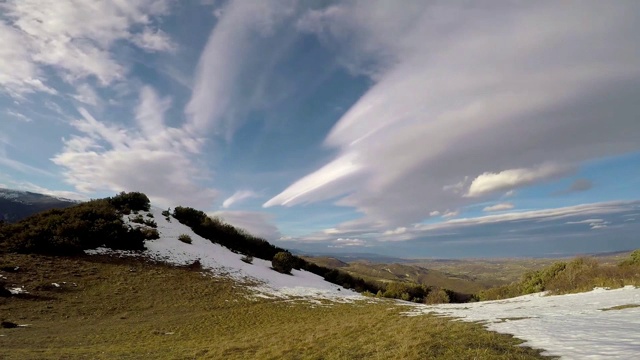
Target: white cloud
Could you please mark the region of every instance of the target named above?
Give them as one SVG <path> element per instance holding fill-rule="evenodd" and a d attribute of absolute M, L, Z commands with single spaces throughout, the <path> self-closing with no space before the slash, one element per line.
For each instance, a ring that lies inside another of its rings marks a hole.
<path fill-rule="evenodd" d="M 340 195 L 345 193 L 344 182 L 358 175 L 362 168 L 356 157 L 348 155 L 339 158 L 318 170 L 313 174 L 303 178 L 291 185 L 288 189 L 265 203 L 263 207 L 269 207 L 277 205 L 291 206 L 302 203 L 305 201 L 314 201 L 306 194 L 313 193 L 322 193 L 315 196 L 320 198 Z"/>
<path fill-rule="evenodd" d="M 203 51 L 194 77 L 195 81 L 191 98 L 185 109 L 186 113 L 190 120 L 190 126 L 198 131 L 213 130 L 215 134 L 230 141 L 234 133 L 244 122 L 247 116 L 252 110 L 264 108 L 283 100 L 291 89 L 284 88 L 267 88 L 277 82 L 271 80 L 278 75 L 274 71 L 274 66 L 290 48 L 290 38 L 297 36 L 287 25 L 295 10 L 294 1 L 265 0 L 257 2 L 236 1 L 228 2 L 220 12 L 221 16 L 211 34 Z M 277 78 L 279 83 L 287 83 L 291 79 Z"/>
<path fill-rule="evenodd" d="M 490 206 L 488 206 L 484 208 L 483 209 L 484 212 L 491 212 L 509 210 L 514 208 L 514 204 L 506 202 L 504 203 L 500 203 Z"/>
<path fill-rule="evenodd" d="M 136 122 L 129 127 L 124 127 L 95 119 L 86 109 L 78 108 L 82 118 L 71 123 L 82 135 L 63 139 L 64 145 L 62 152 L 54 156 L 52 161 L 63 168 L 66 181 L 82 193 L 90 193 L 98 191 L 143 191 L 156 203 L 163 206 L 184 205 L 198 207 L 210 207 L 216 195 L 215 190 L 200 185 L 200 181 L 208 179 L 209 175 L 197 161 L 197 157 L 202 145 L 202 140 L 183 129 L 168 127 L 164 122 L 164 113 L 169 107 L 170 99 L 161 99 L 151 87 L 143 87 L 140 92 L 140 99 L 135 116 Z"/>
<path fill-rule="evenodd" d="M 166 33 L 159 29 L 152 29 L 146 26 L 141 33 L 134 34 L 132 38 L 132 42 L 141 48 L 145 50 L 150 52 L 167 51 L 171 51 L 175 50 L 176 46 L 171 39 Z"/>
<path fill-rule="evenodd" d="M 236 204 L 248 199 L 257 197 L 259 195 L 258 194 L 250 190 L 241 190 L 237 191 L 231 196 L 223 201 L 222 207 L 226 209 L 230 207 L 234 204 Z"/>
<path fill-rule="evenodd" d="M 640 94 L 640 60 L 633 53 L 640 51 L 640 26 L 635 17 L 639 4 L 583 2 L 578 5 L 554 2 L 538 2 L 524 6 L 513 4 L 479 7 L 458 3 L 411 2 L 405 6 L 397 6 L 386 1 L 356 1 L 310 11 L 298 27 L 308 33 L 316 33 L 324 44 L 340 56 L 345 67 L 371 76 L 373 85 L 339 120 L 325 139 L 325 145 L 339 153 L 334 159 L 298 180 L 268 201 L 265 205 L 292 205 L 329 200 L 341 195 L 337 205 L 352 207 L 364 216 L 360 220 L 340 224 L 337 228 L 347 232 L 355 228 L 388 229 L 423 221 L 433 209 L 457 209 L 475 203 L 475 196 L 492 196 L 566 175 L 583 161 L 637 150 L 640 146 L 640 124 L 637 120 L 638 105 L 629 93 Z M 357 171 L 327 171 L 344 159 L 357 159 Z M 465 198 L 453 190 L 464 188 L 466 176 L 475 177 Z"/>
<path fill-rule="evenodd" d="M 561 227 L 568 223 L 588 225 L 590 230 L 603 229 L 611 223 L 601 218 L 605 216 L 623 215 L 637 209 L 640 205 L 639 201 L 612 201 L 538 210 L 523 211 L 486 215 L 477 217 L 449 219 L 445 221 L 436 223 L 417 223 L 401 231 L 393 230 L 383 230 L 377 231 L 371 228 L 348 229 L 341 227 L 300 237 L 296 240 L 306 242 L 324 242 L 331 243 L 336 237 L 365 238 L 370 242 L 395 242 L 422 239 L 429 237 L 441 238 L 448 236 L 456 235 L 462 238 L 475 236 L 479 229 L 507 226 L 523 229 L 533 224 L 537 227 L 545 228 L 545 224 L 553 223 Z M 570 220 L 582 217 L 588 220 Z"/>
<path fill-rule="evenodd" d="M 4 45 L 0 51 L 0 68 L 12 70 L 0 72 L 0 85 L 13 96 L 19 96 L 24 93 L 41 91 L 51 93 L 57 93 L 47 83 L 46 71 L 53 70 L 63 79 L 72 84 L 89 77 L 94 77 L 103 86 L 123 78 L 127 71 L 126 67 L 113 57 L 110 50 L 119 41 L 131 41 L 147 48 L 152 45 L 156 48 L 166 46 L 160 32 L 148 31 L 146 25 L 141 33 L 134 31 L 135 27 L 151 23 L 153 17 L 167 14 L 169 0 L 134 0 L 130 1 L 76 0 L 43 1 L 33 0 L 9 0 L 0 4 L 0 42 Z"/>
<path fill-rule="evenodd" d="M 332 245 L 328 245 L 329 248 L 337 248 L 354 247 L 358 247 L 367 246 L 367 242 L 361 239 L 351 238 L 338 238 L 332 242 Z"/>
<path fill-rule="evenodd" d="M 542 181 L 561 177 L 570 173 L 572 169 L 565 166 L 561 166 L 554 164 L 547 164 L 532 168 L 510 169 L 495 173 L 486 172 L 476 177 L 472 182 L 466 195 L 464 196 L 473 197 L 477 197 L 497 192 L 511 190 L 522 187 L 531 185 Z"/>
<path fill-rule="evenodd" d="M 448 210 L 443 213 L 445 214 L 442 214 L 442 218 L 450 218 L 455 217 L 459 215 L 459 211 L 457 210 Z"/>
<path fill-rule="evenodd" d="M 207 214 L 213 217 L 219 217 L 224 221 L 234 226 L 245 230 L 251 234 L 257 237 L 263 238 L 270 241 L 272 240 L 276 240 L 282 237 L 281 233 L 273 223 L 273 219 L 272 215 L 263 212 L 245 211 L 217 211 Z"/>
<path fill-rule="evenodd" d="M 602 219 L 585 219 L 587 220 L 565 222 L 567 223 L 565 224 L 588 224 L 592 230 L 599 229 L 607 228 L 610 223 Z"/>
<path fill-rule="evenodd" d="M 23 114 L 12 110 L 9 109 L 5 110 L 5 113 L 10 116 L 24 122 L 31 122 L 32 120 L 28 117 Z"/>
<path fill-rule="evenodd" d="M 99 102 L 98 96 L 93 88 L 89 84 L 83 83 L 76 86 L 77 93 L 71 97 L 82 103 L 94 106 L 97 106 Z"/>

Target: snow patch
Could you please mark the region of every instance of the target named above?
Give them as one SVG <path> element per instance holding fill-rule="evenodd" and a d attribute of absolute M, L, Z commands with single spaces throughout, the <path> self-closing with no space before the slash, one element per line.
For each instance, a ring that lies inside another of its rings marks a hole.
<path fill-rule="evenodd" d="M 10 293 L 14 295 L 22 294 L 26 294 L 29 292 L 23 287 L 13 287 L 15 288 L 10 288 L 8 289 Z"/>
<path fill-rule="evenodd" d="M 208 270 L 217 275 L 226 276 L 242 282 L 248 282 L 257 284 L 249 287 L 262 297 L 277 298 L 302 297 L 322 298 L 338 302 L 348 302 L 367 299 L 358 293 L 328 282 L 318 275 L 302 270 L 292 270 L 291 275 L 282 274 L 271 269 L 271 262 L 254 257 L 253 264 L 248 264 L 240 259 L 245 255 L 235 253 L 228 249 L 203 238 L 196 234 L 187 226 L 174 219 L 170 223 L 162 214 L 163 209 L 152 207 L 150 212 L 153 216 L 153 220 L 157 223 L 157 229 L 160 235 L 159 239 L 144 242 L 147 249 L 143 252 L 123 251 L 115 251 L 110 249 L 102 248 L 86 251 L 87 254 L 104 254 L 122 256 L 143 257 L 176 265 L 182 266 L 191 264 L 198 260 L 204 269 Z M 177 239 L 182 234 L 190 235 L 192 244 L 186 244 Z M 126 223 L 133 226 L 140 226 L 140 224 L 132 223 L 130 219 L 137 216 L 133 214 L 122 218 Z M 146 218 L 146 213 L 140 212 L 142 216 Z"/>
<path fill-rule="evenodd" d="M 640 353 L 640 307 L 609 311 L 602 311 L 602 309 L 631 304 L 640 304 L 640 289 L 632 286 L 628 286 L 620 289 L 611 290 L 597 288 L 590 292 L 555 296 L 546 296 L 540 293 L 502 300 L 460 304 L 422 305 L 409 305 L 415 308 L 405 313 L 408 317 L 431 313 L 457 318 L 457 320 L 471 322 L 482 321 L 489 330 L 513 335 L 526 341 L 524 345 L 547 350 L 543 354 L 560 356 L 565 359 L 628 359 L 637 358 Z"/>

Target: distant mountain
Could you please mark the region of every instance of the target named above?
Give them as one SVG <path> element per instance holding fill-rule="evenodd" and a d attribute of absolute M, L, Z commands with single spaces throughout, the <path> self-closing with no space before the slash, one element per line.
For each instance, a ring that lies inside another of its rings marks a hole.
<path fill-rule="evenodd" d="M 6 189 L 0 187 L 0 219 L 9 222 L 15 222 L 27 217 L 36 213 L 55 208 L 65 208 L 77 204 L 78 201 L 50 196 L 31 192 Z"/>
<path fill-rule="evenodd" d="M 358 261 L 368 261 L 374 263 L 405 263 L 413 260 L 394 257 L 373 253 L 360 253 L 354 252 L 334 253 L 311 252 L 288 248 L 288 250 L 295 255 L 307 257 L 320 257 L 333 258 L 341 261 L 347 263 Z"/>

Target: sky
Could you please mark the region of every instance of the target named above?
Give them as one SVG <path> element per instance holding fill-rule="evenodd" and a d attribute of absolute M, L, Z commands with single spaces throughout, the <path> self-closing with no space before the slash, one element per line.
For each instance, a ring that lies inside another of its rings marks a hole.
<path fill-rule="evenodd" d="M 121 191 L 143 191 L 159 207 L 192 206 L 286 248 L 312 253 L 373 253 L 407 258 L 547 256 L 626 250 L 640 247 L 640 59 L 640 4 L 636 1 L 484 1 L 474 2 L 365 0 L 361 1 L 61 0 L 3 0 L 0 9 L 0 186 L 77 199 L 105 197 Z"/>

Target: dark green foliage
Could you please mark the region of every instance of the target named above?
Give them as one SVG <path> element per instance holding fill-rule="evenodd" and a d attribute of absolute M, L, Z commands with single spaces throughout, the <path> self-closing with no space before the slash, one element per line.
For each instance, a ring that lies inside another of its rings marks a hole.
<path fill-rule="evenodd" d="M 157 228 L 157 224 L 154 220 L 150 219 L 147 219 L 143 221 L 143 224 L 152 228 Z"/>
<path fill-rule="evenodd" d="M 289 252 L 283 251 L 284 252 L 279 252 L 273 257 L 272 262 L 272 268 L 277 271 L 284 274 L 290 274 L 293 267 L 294 262 L 294 258 Z"/>
<path fill-rule="evenodd" d="M 187 244 L 191 244 L 192 242 L 192 240 L 190 236 L 186 234 L 181 234 L 178 238 L 178 240 L 182 242 Z"/>
<path fill-rule="evenodd" d="M 147 213 L 146 216 L 150 218 L 154 218 L 154 215 L 151 213 Z"/>
<path fill-rule="evenodd" d="M 133 211 L 150 211 L 150 201 L 148 197 L 144 194 L 139 192 L 122 192 L 114 197 L 108 199 L 109 203 L 121 212 L 126 210 Z"/>
<path fill-rule="evenodd" d="M 171 212 L 170 209 L 169 209 L 162 211 L 162 215 L 167 218 L 169 218 L 171 216 Z"/>
<path fill-rule="evenodd" d="M 6 225 L 0 228 L 0 250 L 12 252 L 68 255 L 80 253 L 84 250 L 104 246 L 115 249 L 138 250 L 144 249 L 144 235 L 138 230 L 133 230 L 125 226 L 120 214 L 112 203 L 111 198 L 102 200 L 94 200 L 67 208 L 51 210 L 34 215 L 15 224 Z"/>

